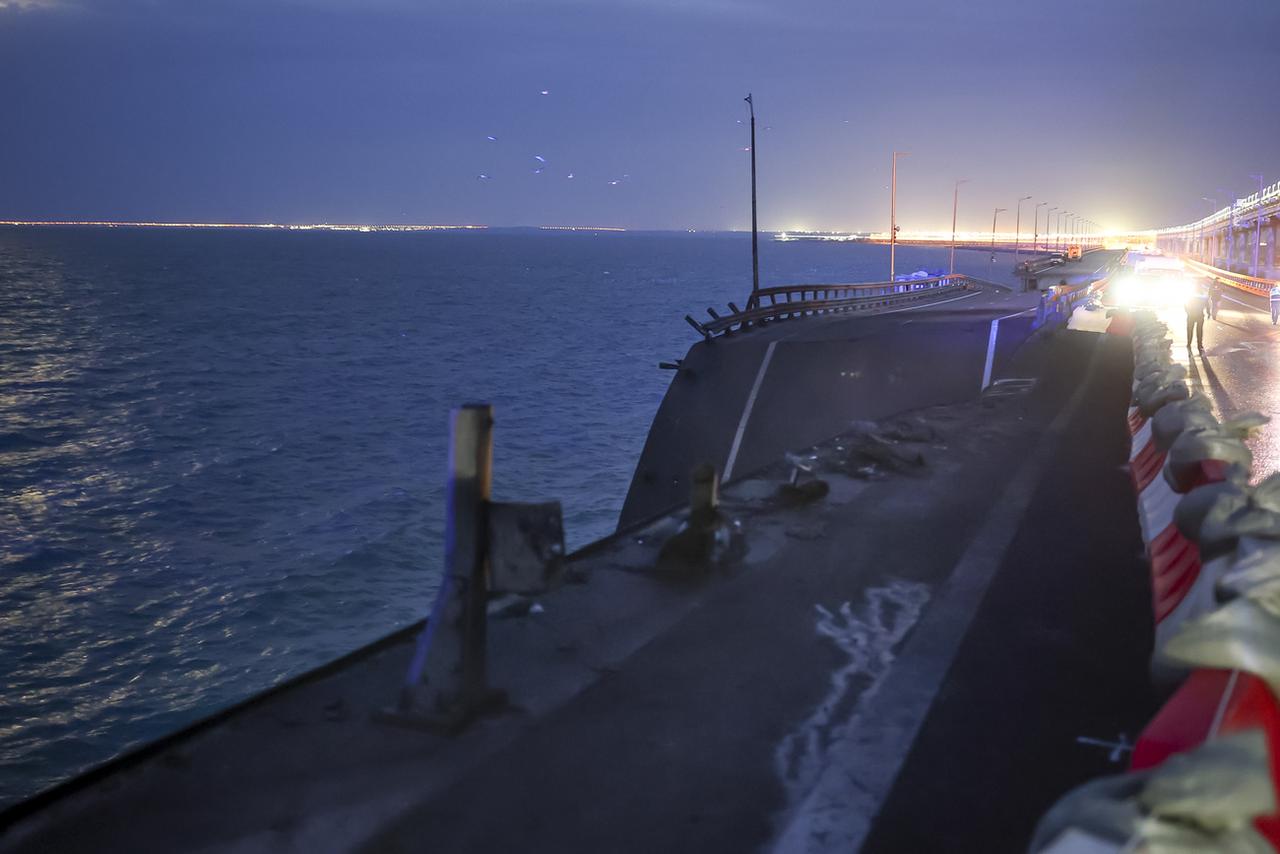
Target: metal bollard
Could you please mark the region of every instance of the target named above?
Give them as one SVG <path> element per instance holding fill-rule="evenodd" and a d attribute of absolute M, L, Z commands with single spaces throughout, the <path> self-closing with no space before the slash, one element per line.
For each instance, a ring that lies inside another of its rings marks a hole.
<path fill-rule="evenodd" d="M 738 554 L 742 547 L 741 535 L 735 526 L 726 522 L 719 509 L 719 474 L 713 465 L 705 463 L 694 468 L 691 476 L 690 513 L 686 525 L 665 542 L 659 552 L 656 568 L 658 575 L 672 579 L 688 581 L 706 577 L 710 570 Z"/>
<path fill-rule="evenodd" d="M 701 528 L 716 522 L 718 518 L 719 494 L 719 475 L 714 466 L 707 462 L 694 469 L 691 480 L 691 507 L 690 526 Z"/>
<path fill-rule="evenodd" d="M 397 706 L 378 714 L 383 721 L 430 728 L 456 729 L 475 716 L 505 703 L 505 694 L 489 686 L 487 676 L 487 629 L 488 599 L 491 592 L 528 594 L 544 592 L 562 584 L 564 576 L 563 524 L 560 503 L 496 503 L 491 500 L 493 410 L 489 404 L 469 404 L 454 410 L 452 417 L 444 574 L 433 608 L 415 648 Z"/>
<path fill-rule="evenodd" d="M 396 710 L 388 714 L 393 720 L 445 727 L 456 726 L 478 711 L 501 702 L 501 694 L 490 690 L 486 682 L 487 516 L 492 470 L 492 407 L 487 404 L 469 404 L 454 410 L 452 420 L 444 575 L 436 601 L 418 642 Z"/>

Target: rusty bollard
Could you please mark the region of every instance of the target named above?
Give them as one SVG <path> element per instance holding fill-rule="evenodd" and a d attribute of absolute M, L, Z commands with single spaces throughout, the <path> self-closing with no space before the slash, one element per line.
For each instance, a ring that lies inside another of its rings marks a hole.
<path fill-rule="evenodd" d="M 691 580 L 705 576 L 712 567 L 722 562 L 737 551 L 741 544 L 741 538 L 735 526 L 729 523 L 719 509 L 719 474 L 713 465 L 705 463 L 695 468 L 691 477 L 690 511 L 688 520 L 680 530 L 663 544 L 657 563 L 658 574 L 669 578 Z"/>

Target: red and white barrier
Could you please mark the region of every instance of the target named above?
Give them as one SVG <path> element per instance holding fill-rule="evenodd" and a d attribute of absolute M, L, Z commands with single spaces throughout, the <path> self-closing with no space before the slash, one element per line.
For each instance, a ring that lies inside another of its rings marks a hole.
<path fill-rule="evenodd" d="M 1261 729 L 1265 735 L 1272 782 L 1280 779 L 1280 706 L 1265 681 L 1244 670 L 1199 669 L 1194 671 L 1146 727 L 1135 745 L 1129 770 L 1139 771 L 1157 766 L 1175 754 L 1188 752 L 1214 737 L 1250 729 Z M 1252 824 L 1274 848 L 1280 850 L 1280 815 L 1257 817 Z"/>
<path fill-rule="evenodd" d="M 1185 450 L 1177 451 L 1177 466 L 1169 467 L 1168 453 L 1158 450 L 1151 422 L 1136 405 L 1128 409 L 1127 424 L 1131 439 L 1129 466 L 1151 569 L 1156 668 L 1171 667 L 1180 675 L 1195 667 L 1142 733 L 1133 751 L 1130 772 L 1153 770 L 1175 754 L 1190 754 L 1217 737 L 1258 730 L 1264 735 L 1268 775 L 1275 795 L 1280 785 L 1280 704 L 1266 681 L 1250 671 L 1223 669 L 1237 663 L 1247 666 L 1253 657 L 1230 644 L 1208 655 L 1221 624 L 1188 623 L 1206 617 L 1216 621 L 1221 615 L 1216 585 L 1238 557 L 1234 551 L 1202 563 L 1199 545 L 1182 535 L 1174 521 L 1176 507 L 1183 497 L 1200 486 L 1223 482 L 1248 454 L 1242 454 L 1232 462 L 1216 459 L 1187 460 Z M 1127 328 L 1132 332 L 1145 371 L 1162 360 L 1160 329 L 1149 320 L 1129 318 Z M 1041 851 L 1122 850 L 1090 832 L 1087 820 L 1064 825 L 1081 831 L 1073 836 L 1063 832 Z M 1243 815 L 1272 850 L 1280 851 L 1280 811 L 1260 807 Z M 1200 432 L 1183 432 L 1179 439 L 1192 438 L 1193 455 L 1207 451 L 1232 457 L 1242 448 L 1215 442 L 1199 443 Z M 1148 412 L 1166 398 L 1169 385 L 1157 390 L 1147 381 L 1142 392 Z M 1231 642 L 1249 648 L 1267 640 L 1251 637 Z M 1135 822 L 1134 837 L 1121 847 L 1131 851 L 1143 825 Z M 1129 807 L 1141 816 L 1145 809 L 1138 800 Z M 1191 633 L 1169 643 L 1184 627 Z M 1138 791 L 1121 787 L 1106 791 Z"/>

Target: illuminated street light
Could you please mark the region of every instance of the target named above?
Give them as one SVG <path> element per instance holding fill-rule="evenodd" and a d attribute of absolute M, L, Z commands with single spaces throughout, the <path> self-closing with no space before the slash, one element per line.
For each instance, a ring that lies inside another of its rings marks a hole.
<path fill-rule="evenodd" d="M 953 215 L 950 256 L 950 261 L 949 272 L 954 274 L 955 270 L 956 229 L 958 202 L 958 190 L 960 185 L 969 181 L 969 179 L 957 179 L 955 183 L 953 198 Z"/>
<path fill-rule="evenodd" d="M 891 184 L 891 219 L 890 242 L 890 282 L 895 280 L 895 267 L 896 237 L 898 229 L 896 222 L 896 167 L 897 159 L 901 156 L 908 156 L 909 153 L 894 151 L 892 155 Z"/>
<path fill-rule="evenodd" d="M 993 221 L 991 243 L 991 248 L 989 266 L 989 280 L 992 276 L 993 272 L 993 266 L 995 258 L 995 246 L 996 224 L 999 213 L 1008 211 L 1006 209 L 996 207 L 993 216 Z"/>
<path fill-rule="evenodd" d="M 1033 238 L 1032 253 L 1038 252 L 1038 219 L 1039 209 L 1048 205 L 1047 201 L 1036 204 L 1034 211 L 1033 230 Z M 1047 214 L 1046 216 L 1046 228 L 1047 226 Z"/>
<path fill-rule="evenodd" d="M 1259 269 L 1259 258 L 1262 212 L 1262 208 L 1261 201 L 1264 190 L 1264 177 L 1260 174 L 1250 175 L 1257 179 L 1259 184 L 1258 205 L 1255 216 L 1256 224 L 1256 229 L 1252 271 L 1251 275 L 1257 278 Z"/>
<path fill-rule="evenodd" d="M 756 157 L 755 123 L 753 98 L 750 92 L 745 99 L 749 106 L 750 112 L 751 189 L 752 219 L 752 243 L 753 283 L 751 296 L 748 302 L 748 310 L 758 306 L 759 277 L 758 251 Z"/>
<path fill-rule="evenodd" d="M 1055 250 L 1059 250 L 1062 236 L 1062 221 L 1065 216 L 1068 216 L 1068 212 L 1064 210 L 1059 210 L 1057 217 L 1055 228 L 1055 237 L 1054 246 Z"/>
<path fill-rule="evenodd" d="M 1059 210 L 1056 206 L 1048 208 L 1046 212 L 1046 251 L 1049 245 L 1050 221 L 1050 217 L 1054 211 Z"/>
<path fill-rule="evenodd" d="M 1016 266 L 1020 252 L 1020 209 L 1023 201 L 1029 200 L 1033 197 L 1029 195 L 1028 196 L 1017 199 L 1016 211 L 1015 230 L 1015 251 L 1014 264 Z"/>

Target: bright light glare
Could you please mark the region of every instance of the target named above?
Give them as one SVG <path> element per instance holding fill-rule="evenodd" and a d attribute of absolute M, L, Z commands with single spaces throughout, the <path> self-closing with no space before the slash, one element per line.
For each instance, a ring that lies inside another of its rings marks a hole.
<path fill-rule="evenodd" d="M 1192 294 L 1192 282 L 1185 276 L 1175 273 L 1163 273 L 1157 274 L 1153 273 L 1128 275 L 1119 279 L 1108 288 L 1109 300 L 1119 306 L 1136 307 L 1161 308 L 1181 307 Z"/>

